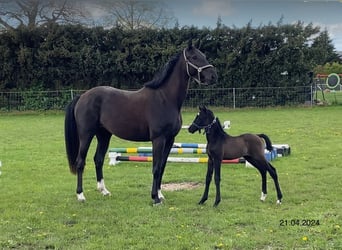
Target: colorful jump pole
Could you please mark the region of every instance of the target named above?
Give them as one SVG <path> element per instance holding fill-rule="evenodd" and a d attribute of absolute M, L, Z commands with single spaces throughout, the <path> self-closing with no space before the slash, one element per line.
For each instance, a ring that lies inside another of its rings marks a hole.
<path fill-rule="evenodd" d="M 137 148 L 113 148 L 109 149 L 109 152 L 126 153 L 152 153 L 152 147 L 139 147 Z M 204 148 L 171 148 L 170 154 L 206 154 L 206 149 Z"/>
<path fill-rule="evenodd" d="M 121 153 L 110 152 L 110 165 L 115 165 L 119 163 L 121 161 L 144 162 L 152 162 L 154 157 L 150 156 L 121 156 Z M 206 163 L 208 162 L 208 158 L 204 157 L 168 157 L 167 162 L 180 163 Z M 243 159 L 234 159 L 232 160 L 223 160 L 222 163 L 229 164 L 243 163 L 246 161 Z"/>

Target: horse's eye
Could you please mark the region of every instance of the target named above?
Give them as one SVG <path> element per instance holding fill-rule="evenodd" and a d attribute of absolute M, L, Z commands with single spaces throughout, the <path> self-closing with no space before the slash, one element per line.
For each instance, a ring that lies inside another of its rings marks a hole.
<path fill-rule="evenodd" d="M 197 60 L 198 58 L 196 55 L 192 57 L 194 60 Z"/>

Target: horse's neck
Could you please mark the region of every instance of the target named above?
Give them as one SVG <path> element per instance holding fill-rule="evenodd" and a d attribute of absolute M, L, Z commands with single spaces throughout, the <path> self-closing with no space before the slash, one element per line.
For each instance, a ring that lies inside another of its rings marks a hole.
<path fill-rule="evenodd" d="M 180 109 L 186 97 L 188 89 L 189 81 L 189 77 L 187 74 L 186 70 L 186 66 L 183 59 L 179 59 L 172 72 L 166 81 L 167 81 L 160 89 L 168 99 L 169 99 L 174 103 L 176 103 L 179 109 Z"/>
<path fill-rule="evenodd" d="M 221 126 L 217 123 L 215 123 L 211 128 L 209 131 L 209 133 L 206 133 L 206 136 L 208 143 L 219 142 L 221 140 L 227 138 L 225 137 L 229 137 L 229 135 L 223 131 L 222 130 L 222 129 L 218 127 Z"/>

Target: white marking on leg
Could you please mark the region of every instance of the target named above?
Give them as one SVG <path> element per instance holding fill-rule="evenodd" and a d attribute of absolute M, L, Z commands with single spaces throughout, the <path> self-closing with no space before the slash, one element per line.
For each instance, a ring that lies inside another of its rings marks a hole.
<path fill-rule="evenodd" d="M 260 199 L 261 201 L 265 201 L 267 196 L 267 194 L 264 194 L 262 191 Z"/>
<path fill-rule="evenodd" d="M 77 200 L 81 202 L 84 202 L 86 199 L 83 193 L 83 192 L 79 194 L 77 194 Z"/>
<path fill-rule="evenodd" d="M 97 182 L 97 189 L 105 196 L 112 194 L 107 190 L 105 186 L 104 179 L 100 179 L 102 180 L 99 182 Z"/>
<path fill-rule="evenodd" d="M 281 201 L 279 200 L 278 199 L 276 204 L 278 205 L 281 205 Z"/>
<path fill-rule="evenodd" d="M 165 200 L 165 198 L 160 189 L 158 191 L 158 198 L 161 200 Z"/>

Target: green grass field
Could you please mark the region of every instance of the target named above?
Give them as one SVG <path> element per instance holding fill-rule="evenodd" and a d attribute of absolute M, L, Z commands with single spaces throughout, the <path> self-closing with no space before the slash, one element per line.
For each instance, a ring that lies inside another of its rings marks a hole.
<path fill-rule="evenodd" d="M 316 92 L 313 97 L 316 101 L 321 102 L 326 104 L 341 105 L 342 103 L 342 91 L 327 91 L 323 92 L 321 91 Z"/>
<path fill-rule="evenodd" d="M 207 203 L 202 206 L 196 205 L 202 195 L 206 169 L 205 164 L 168 163 L 164 177 L 164 183 L 191 181 L 201 183 L 200 188 L 178 191 L 165 191 L 166 200 L 162 206 L 153 207 L 150 195 L 152 177 L 150 163 L 122 163 L 110 167 L 107 160 L 104 169 L 106 184 L 112 195 L 108 197 L 101 196 L 96 189 L 95 171 L 92 162 L 95 143 L 91 147 L 84 178 L 85 203 L 77 202 L 75 193 L 76 177 L 69 172 L 64 147 L 63 127 L 64 117 L 62 113 L 50 113 L 0 114 L 0 159 L 2 163 L 0 179 L 0 249 L 279 249 L 342 249 L 342 171 L 341 166 L 342 106 L 329 106 L 309 108 L 243 109 L 239 110 L 213 109 L 221 121 L 230 120 L 232 128 L 228 132 L 233 135 L 249 132 L 268 134 L 274 143 L 286 143 L 291 145 L 291 156 L 276 159 L 273 164 L 277 169 L 284 197 L 282 205 L 276 206 L 276 195 L 273 183 L 268 175 L 268 198 L 264 203 L 260 202 L 261 182 L 258 172 L 253 168 L 247 168 L 243 164 L 223 165 L 221 186 L 222 200 L 217 208 L 213 208 L 215 190 L 212 184 Z M 193 135 L 183 129 L 176 139 L 177 142 L 190 142 L 205 143 L 205 136 L 197 133 Z M 134 143 L 112 137 L 111 147 L 151 145 L 149 143 Z M 184 124 L 190 124 L 198 110 L 185 110 L 183 114 Z"/>

